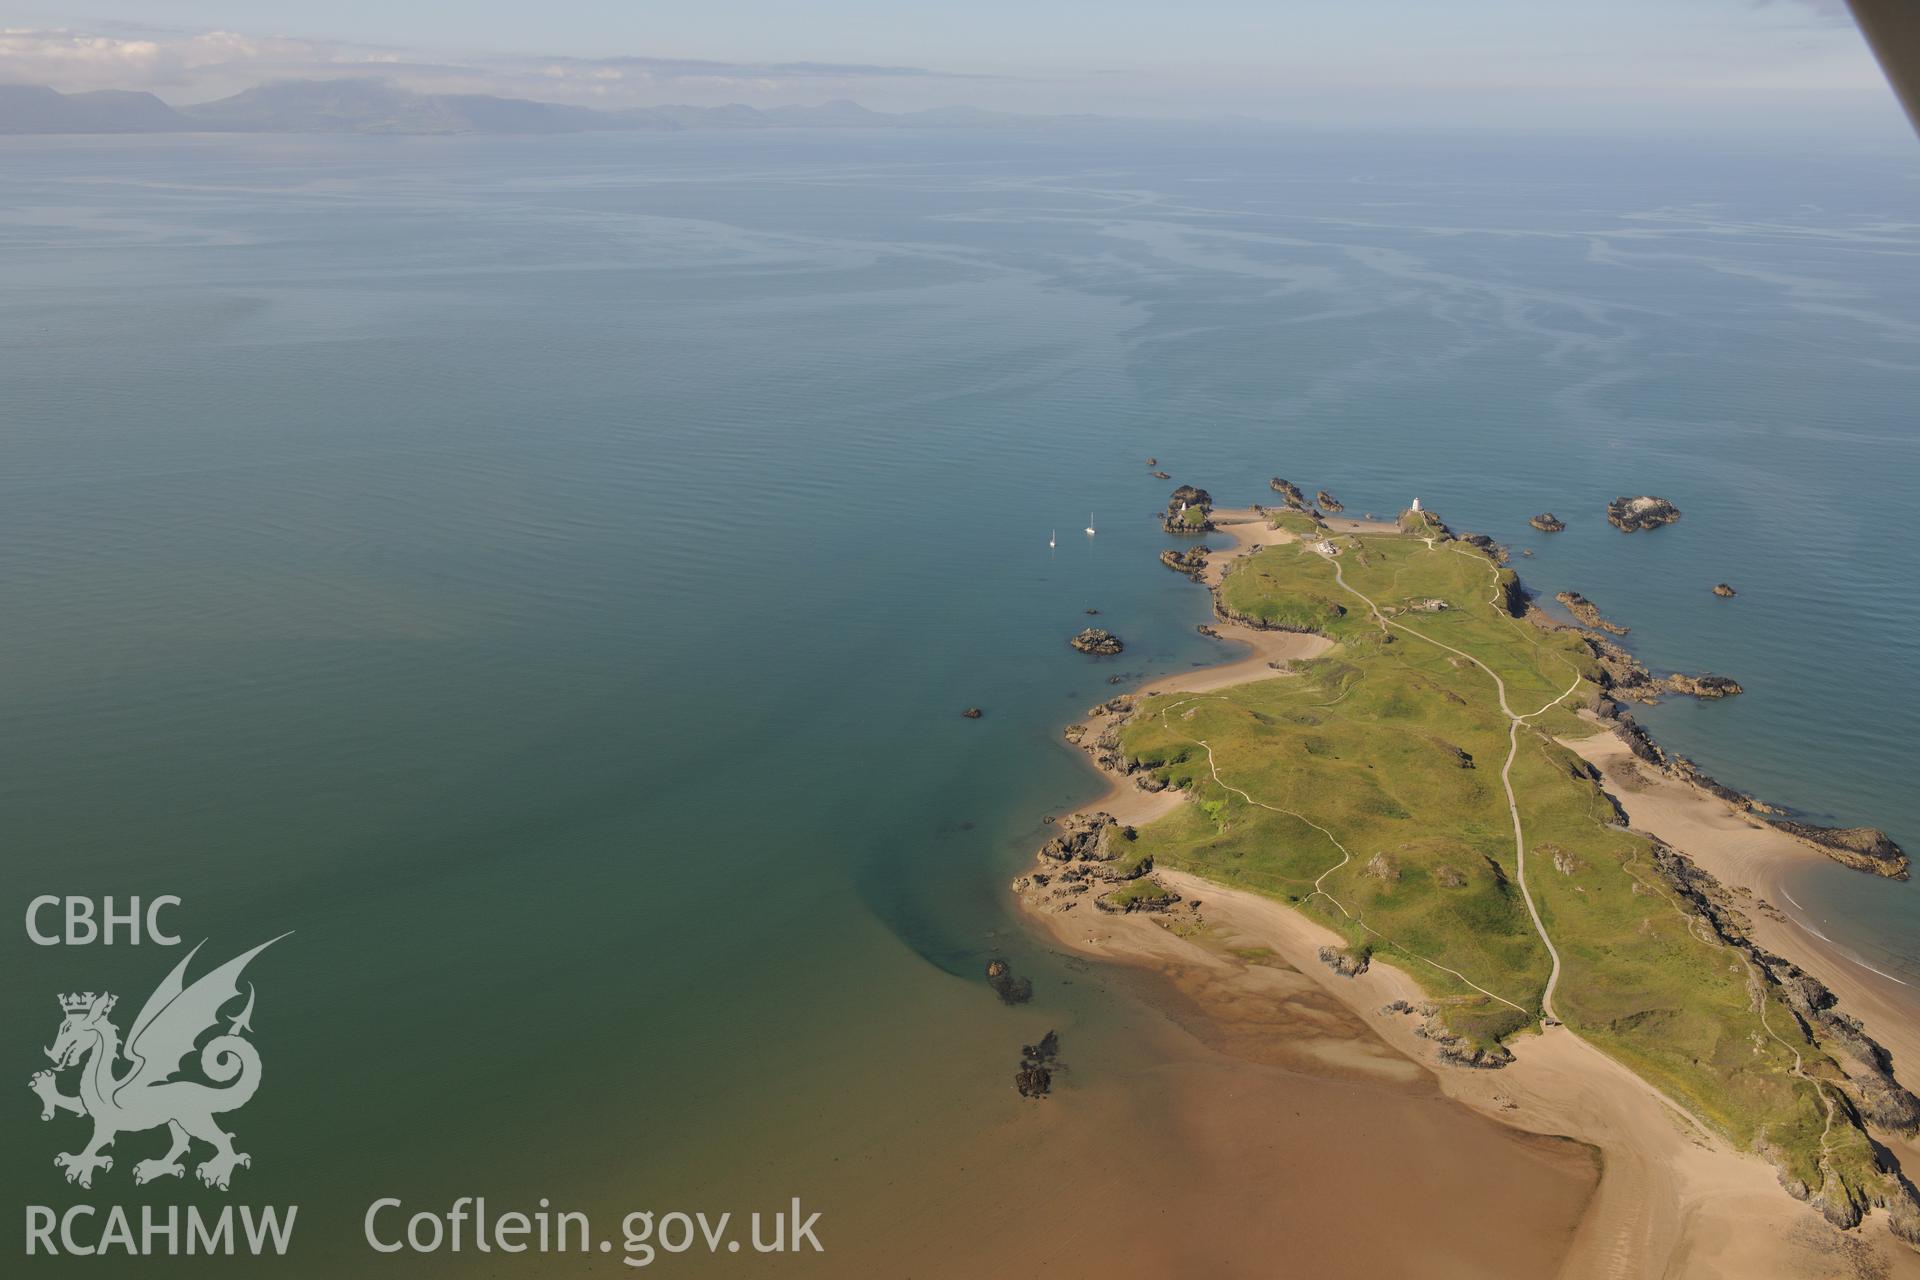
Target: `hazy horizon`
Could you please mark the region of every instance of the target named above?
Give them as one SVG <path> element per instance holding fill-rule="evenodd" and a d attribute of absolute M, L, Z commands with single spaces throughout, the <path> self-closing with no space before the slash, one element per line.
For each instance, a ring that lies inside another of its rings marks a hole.
<path fill-rule="evenodd" d="M 1626 0 L 1601 12 L 1552 10 L 1509 0 L 1443 7 L 1391 0 L 1358 11 L 1324 2 L 1257 6 L 1245 0 L 1203 0 L 1171 16 L 1139 0 L 1119 0 L 1100 9 L 1061 3 L 1037 12 L 993 0 L 958 9 L 897 12 L 872 0 L 835 0 L 800 13 L 765 0 L 714 10 L 638 11 L 603 0 L 557 0 L 534 11 L 508 0 L 476 0 L 452 20 L 432 5 L 344 0 L 325 9 L 216 0 L 150 0 L 137 20 L 67 3 L 30 4 L 0 31 L 0 82 L 44 84 L 66 92 L 113 88 L 150 91 L 174 106 L 212 100 L 267 81 L 374 76 L 420 92 L 490 94 L 613 109 L 670 104 L 812 105 L 845 98 L 888 113 L 961 105 L 1015 112 L 1177 118 L 1245 116 L 1284 124 L 1799 135 L 1900 136 L 1906 125 L 1841 0 L 1703 0 L 1678 13 L 1647 0 Z"/>

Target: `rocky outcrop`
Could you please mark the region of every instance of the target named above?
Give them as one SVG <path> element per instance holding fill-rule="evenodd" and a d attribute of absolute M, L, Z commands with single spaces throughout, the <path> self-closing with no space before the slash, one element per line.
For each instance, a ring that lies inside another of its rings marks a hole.
<path fill-rule="evenodd" d="M 1527 522 L 1534 528 L 1542 532 L 1553 533 L 1564 531 L 1566 525 L 1551 512 L 1544 512 L 1533 517 Z"/>
<path fill-rule="evenodd" d="M 1725 582 L 1717 583 L 1711 590 L 1715 596 L 1723 598 L 1731 598 L 1737 595 L 1735 589 Z"/>
<path fill-rule="evenodd" d="M 963 718 L 972 719 L 978 719 L 983 717 L 983 710 L 978 707 L 969 707 L 961 713 Z"/>
<path fill-rule="evenodd" d="M 1321 946 L 1318 951 L 1318 959 L 1339 976 L 1351 978 L 1365 973 L 1370 966 L 1371 952 L 1366 950 L 1354 952 L 1329 946 Z"/>
<path fill-rule="evenodd" d="M 1156 881 L 1152 889 L 1136 893 L 1143 905 L 1129 908 L 1122 902 L 1104 903 L 1100 899 L 1152 873 L 1153 861 L 1136 848 L 1137 832 L 1103 812 L 1071 815 L 1056 824 L 1056 834 L 1036 852 L 1036 870 L 1015 880 L 1012 888 L 1036 908 L 1056 912 L 1070 911 L 1091 893 L 1100 909 L 1114 911 L 1165 909 L 1155 905 L 1166 889 Z M 1174 894 L 1166 907 L 1180 900 Z"/>
<path fill-rule="evenodd" d="M 1097 768 L 1116 776 L 1122 776 L 1136 773 L 1134 766 L 1125 759 L 1119 744 L 1120 732 L 1132 714 L 1134 700 L 1131 695 L 1122 695 L 1087 710 L 1087 718 L 1095 723 L 1069 726 L 1068 740 L 1088 753 Z M 1141 773 L 1136 776 L 1136 782 L 1148 791 L 1165 789 L 1149 774 Z"/>
<path fill-rule="evenodd" d="M 1473 533 L 1455 535 L 1456 540 L 1483 551 L 1498 562 L 1504 562 L 1508 557 L 1507 549 L 1488 535 Z"/>
<path fill-rule="evenodd" d="M 1095 909 L 1112 914 L 1151 913 L 1168 911 L 1182 900 L 1181 895 L 1151 876 L 1146 875 L 1094 899 Z"/>
<path fill-rule="evenodd" d="M 1711 674 L 1689 675 L 1677 673 L 1656 677 L 1638 659 L 1614 642 L 1598 636 L 1584 633 L 1583 638 L 1599 664 L 1601 686 L 1610 699 L 1651 704 L 1657 702 L 1662 694 L 1677 694 L 1710 700 L 1733 696 L 1743 692 L 1743 686 L 1733 678 Z M 1536 611 L 1528 616 L 1545 627 L 1559 626 Z"/>
<path fill-rule="evenodd" d="M 1679 510 L 1671 501 L 1655 496 L 1644 495 L 1635 497 L 1618 496 L 1607 505 L 1607 521 L 1624 532 L 1649 530 L 1673 523 L 1682 516 Z"/>
<path fill-rule="evenodd" d="M 1307 506 L 1303 492 L 1296 485 L 1283 478 L 1275 477 L 1269 482 L 1272 490 L 1282 495 L 1287 508 L 1297 510 L 1305 510 Z"/>
<path fill-rule="evenodd" d="M 1618 635 L 1629 634 L 1630 628 L 1606 620 L 1592 601 L 1579 592 L 1568 590 L 1557 593 L 1555 598 L 1583 625 Z"/>
<path fill-rule="evenodd" d="M 1161 480 L 1166 480 L 1171 478 L 1170 473 L 1157 470 L 1150 473 L 1155 478 Z"/>
<path fill-rule="evenodd" d="M 1190 485 L 1182 485 L 1175 489 L 1169 499 L 1162 521 L 1165 531 L 1172 534 L 1192 535 L 1212 531 L 1215 527 L 1211 519 L 1213 503 L 1209 492 Z"/>
<path fill-rule="evenodd" d="M 1336 513 L 1344 511 L 1344 506 L 1332 495 L 1326 489 L 1322 488 L 1317 491 L 1316 498 L 1317 504 L 1321 510 Z"/>
<path fill-rule="evenodd" d="M 1834 828 L 1799 822 L 1775 817 L 1772 824 L 1844 865 L 1895 880 L 1909 879 L 1909 859 L 1902 849 L 1883 831 L 1870 827 Z"/>
<path fill-rule="evenodd" d="M 1206 569 L 1210 548 L 1203 544 L 1183 550 L 1169 549 L 1161 551 L 1159 559 L 1163 565 L 1196 581 L 1202 578 Z"/>
<path fill-rule="evenodd" d="M 1656 684 L 1664 691 L 1681 694 L 1705 700 L 1712 700 L 1737 695 L 1743 692 L 1743 687 L 1734 679 L 1709 673 L 1696 676 L 1675 673 L 1661 678 Z"/>
<path fill-rule="evenodd" d="M 1104 629 L 1091 627 L 1085 629 L 1073 637 L 1069 642 L 1074 649 L 1083 653 L 1097 655 L 1116 655 L 1123 652 L 1124 646 L 1122 641 L 1112 633 Z"/>
<path fill-rule="evenodd" d="M 1424 1021 L 1413 1029 L 1413 1034 L 1435 1045 L 1437 1058 L 1445 1064 L 1474 1069 L 1498 1069 L 1514 1062 L 1514 1055 L 1501 1044 L 1477 1045 L 1446 1027 L 1439 1004 L 1429 1001 L 1415 1005 L 1403 999 L 1397 999 L 1382 1007 L 1379 1012 L 1383 1015 L 1398 1014 L 1421 1017 Z"/>
<path fill-rule="evenodd" d="M 1504 569 L 1499 572 L 1496 582 L 1497 594 L 1496 604 L 1511 617 L 1518 619 L 1525 618 L 1532 606 L 1527 593 L 1516 574 L 1509 570 Z"/>

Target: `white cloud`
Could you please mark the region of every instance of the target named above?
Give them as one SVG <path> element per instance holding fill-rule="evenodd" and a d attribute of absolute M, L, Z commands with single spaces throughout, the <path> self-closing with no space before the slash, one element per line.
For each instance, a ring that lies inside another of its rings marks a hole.
<path fill-rule="evenodd" d="M 67 91 L 104 88 L 166 89 L 191 87 L 207 77 L 224 78 L 223 72 L 285 64 L 351 64 L 372 61 L 372 52 L 293 39 L 252 37 L 225 30 L 187 33 L 155 32 L 130 35 L 51 28 L 0 28 L 0 81 L 49 84 Z"/>

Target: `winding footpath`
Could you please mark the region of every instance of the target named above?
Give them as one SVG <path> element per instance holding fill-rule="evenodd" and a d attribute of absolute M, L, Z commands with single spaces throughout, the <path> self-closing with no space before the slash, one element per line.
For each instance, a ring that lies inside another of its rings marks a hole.
<path fill-rule="evenodd" d="M 1211 775 L 1217 785 L 1251 805 L 1292 818 L 1317 831 L 1340 852 L 1341 858 L 1312 881 L 1313 894 L 1325 898 L 1350 921 L 1398 952 L 1453 977 L 1485 996 L 1524 1014 L 1529 1013 L 1523 1006 L 1480 985 L 1459 971 L 1411 950 L 1353 914 L 1336 896 L 1324 887 L 1325 880 L 1352 861 L 1351 852 L 1330 830 L 1299 812 L 1259 800 L 1246 791 L 1226 781 L 1220 773 L 1210 744 L 1203 739 L 1182 735 L 1183 740 L 1199 746 L 1206 752 Z M 1203 701 L 1231 701 L 1221 697 L 1196 697 L 1182 700 L 1160 709 L 1161 724 L 1172 732 L 1173 727 L 1167 717 L 1176 708 Z"/>
<path fill-rule="evenodd" d="M 1403 632 L 1471 662 L 1489 676 L 1495 684 L 1500 708 L 1509 721 L 1509 750 L 1500 775 L 1510 811 L 1516 855 L 1516 876 L 1529 916 L 1550 957 L 1551 969 L 1541 995 L 1541 1012 L 1548 1023 L 1559 1024 L 1552 999 L 1562 971 L 1561 958 L 1544 923 L 1528 885 L 1524 831 L 1511 773 L 1520 749 L 1520 727 L 1573 695 L 1582 680 L 1576 671 L 1573 682 L 1559 696 L 1526 716 L 1515 713 L 1509 704 L 1504 680 L 1481 659 L 1386 617 L 1374 601 L 1345 581 L 1337 555 L 1326 556 L 1339 586 L 1365 603 L 1377 623 Z M 1433 542 L 1424 538 L 1430 551 L 1435 549 Z"/>

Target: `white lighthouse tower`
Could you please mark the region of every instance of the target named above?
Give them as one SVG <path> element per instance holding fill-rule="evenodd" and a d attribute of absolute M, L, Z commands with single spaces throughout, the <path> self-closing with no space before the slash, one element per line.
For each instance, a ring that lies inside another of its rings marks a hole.
<path fill-rule="evenodd" d="M 1411 510 L 1415 512 L 1420 512 L 1422 508 L 1420 499 L 1416 496 L 1412 501 Z"/>

